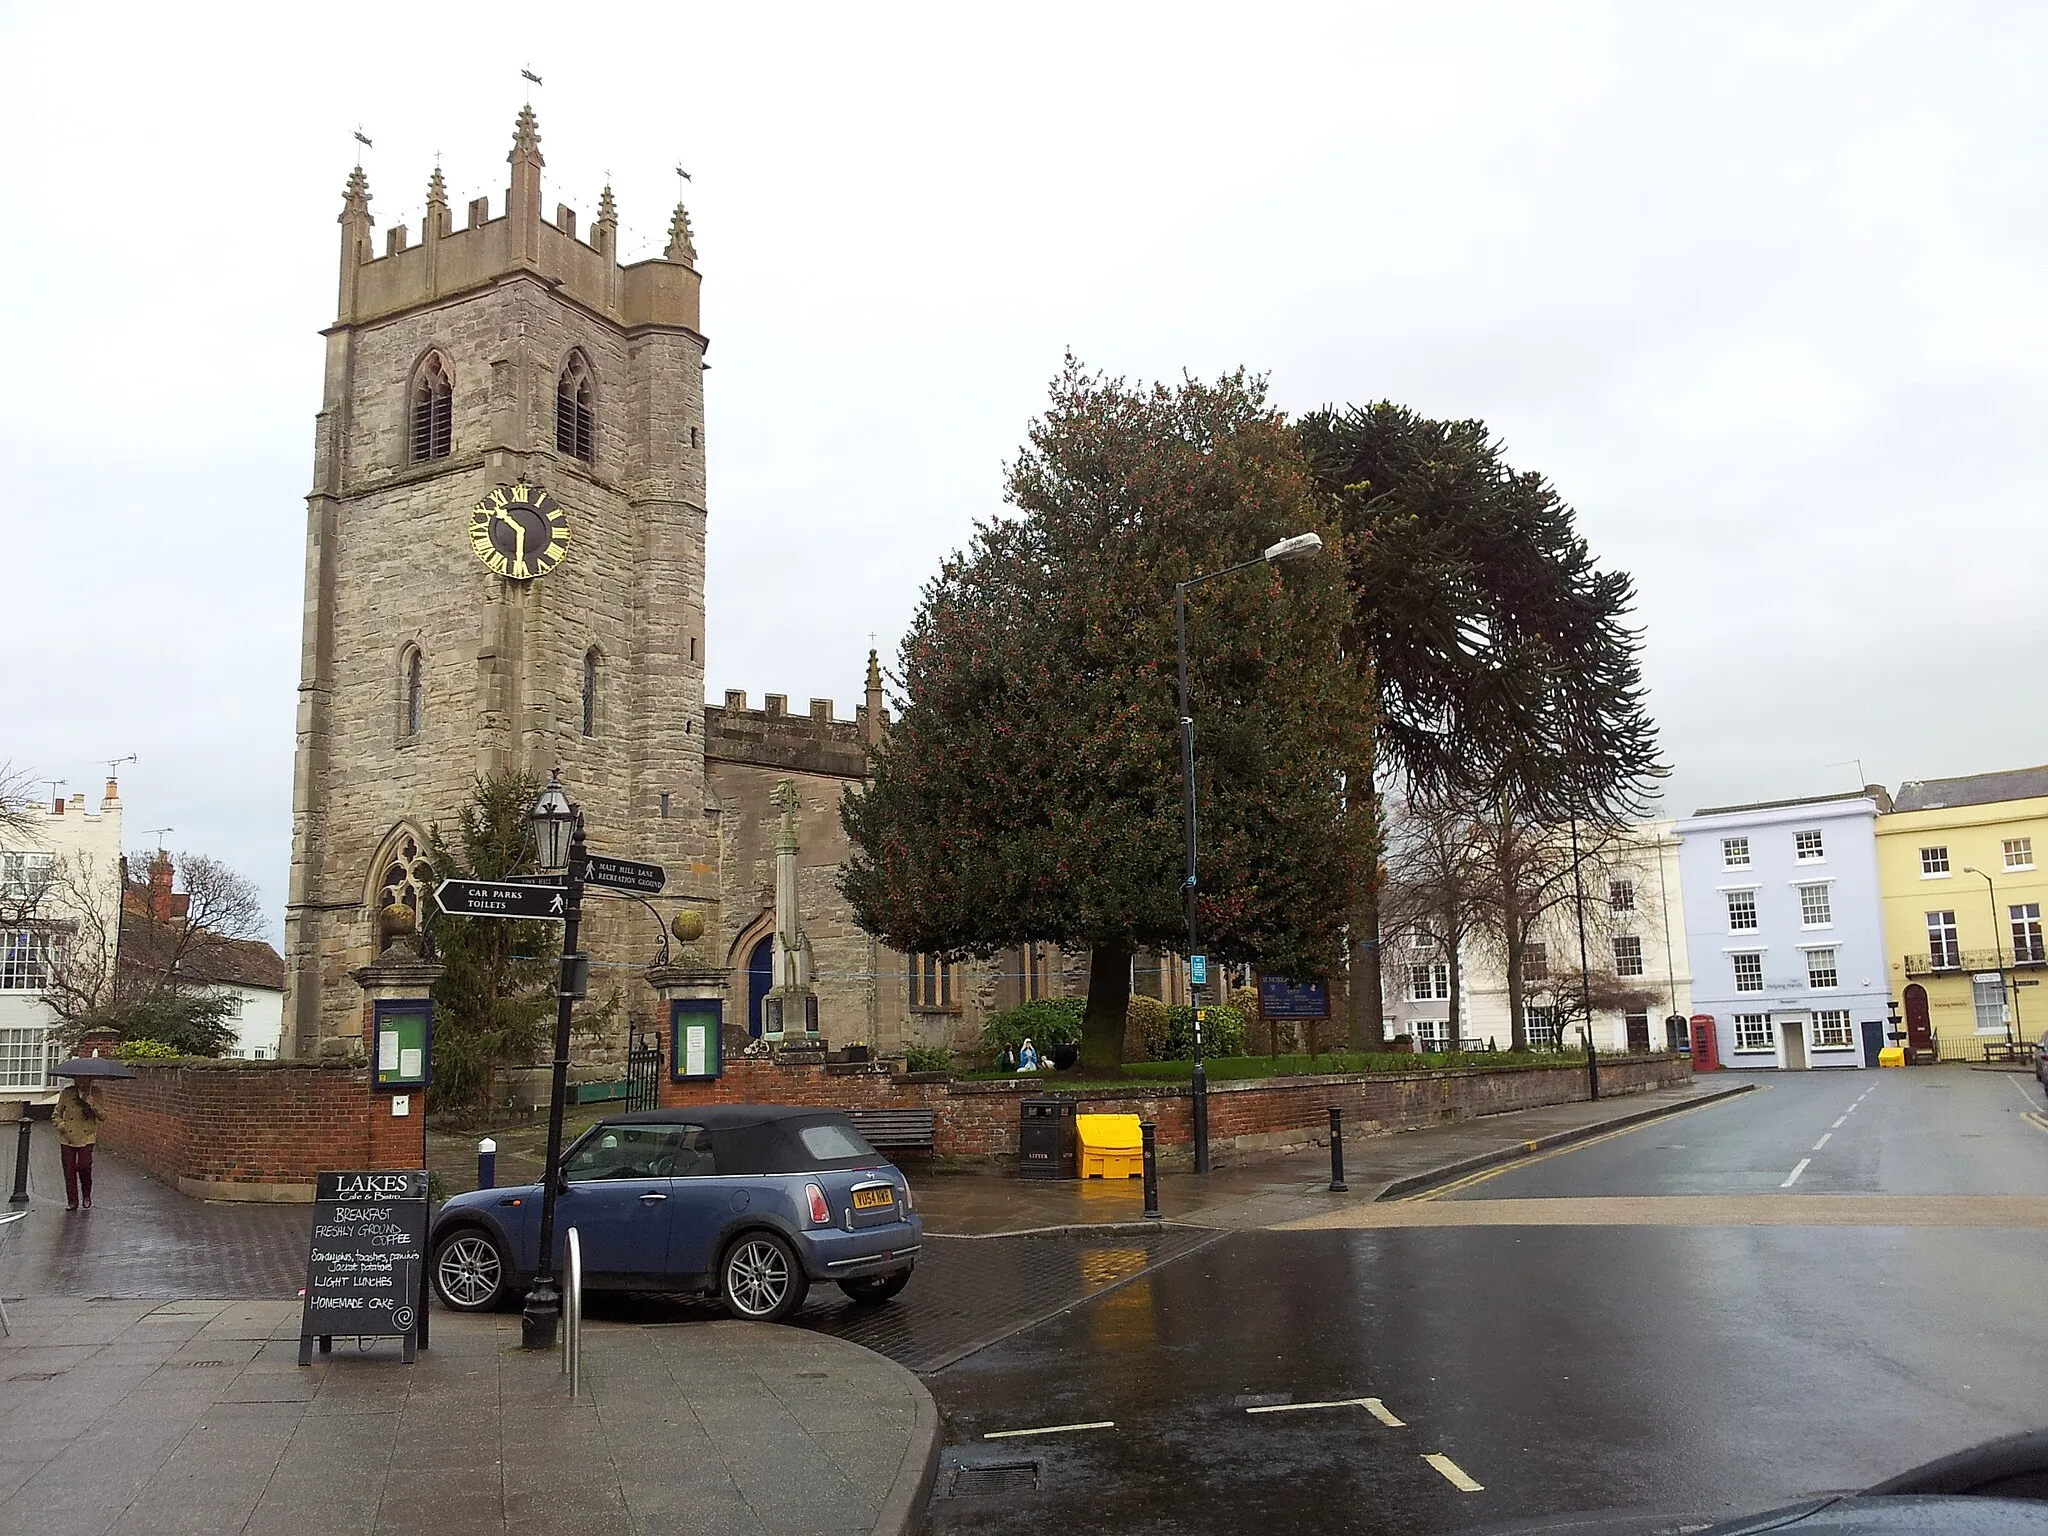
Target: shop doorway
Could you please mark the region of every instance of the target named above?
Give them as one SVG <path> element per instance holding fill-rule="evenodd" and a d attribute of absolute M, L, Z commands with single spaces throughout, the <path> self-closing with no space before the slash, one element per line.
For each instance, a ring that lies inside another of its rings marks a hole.
<path fill-rule="evenodd" d="M 1774 1014 L 1774 1024 L 1778 1031 L 1780 1044 L 1780 1066 L 1788 1070 L 1806 1070 L 1809 1065 L 1807 1054 L 1808 1015 L 1804 1013 Z"/>

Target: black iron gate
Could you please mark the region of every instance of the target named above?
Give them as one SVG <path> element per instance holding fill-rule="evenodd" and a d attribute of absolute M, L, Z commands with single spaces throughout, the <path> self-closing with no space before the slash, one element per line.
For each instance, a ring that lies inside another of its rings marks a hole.
<path fill-rule="evenodd" d="M 630 1034 L 627 1058 L 628 1101 L 631 1111 L 657 1108 L 662 1056 L 658 1035 L 635 1030 Z"/>

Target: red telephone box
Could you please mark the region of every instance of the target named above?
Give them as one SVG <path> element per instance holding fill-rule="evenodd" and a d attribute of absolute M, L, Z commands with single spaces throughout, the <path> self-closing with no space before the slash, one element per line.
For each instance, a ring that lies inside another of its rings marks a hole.
<path fill-rule="evenodd" d="M 1690 1019 L 1694 1071 L 1711 1071 L 1719 1068 L 1717 1035 L 1715 1016 L 1695 1013 Z"/>

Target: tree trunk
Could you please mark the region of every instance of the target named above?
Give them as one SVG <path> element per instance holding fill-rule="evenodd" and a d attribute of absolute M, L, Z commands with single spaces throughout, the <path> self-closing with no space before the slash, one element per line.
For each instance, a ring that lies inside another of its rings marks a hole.
<path fill-rule="evenodd" d="M 1122 1069 L 1124 1044 L 1131 991 L 1131 967 L 1133 951 L 1129 945 L 1097 944 L 1091 948 L 1086 1012 L 1084 1016 L 1079 1066 L 1088 1073 L 1119 1075 Z"/>
<path fill-rule="evenodd" d="M 1369 855 L 1365 882 L 1349 917 L 1347 945 L 1348 955 L 1348 985 L 1349 1043 L 1352 1050 L 1377 1052 L 1386 1048 L 1380 945 L 1380 907 L 1382 822 L 1380 796 L 1375 788 L 1363 801 L 1363 810 L 1368 819 Z"/>
<path fill-rule="evenodd" d="M 1461 1002 L 1460 998 L 1462 973 L 1460 946 L 1457 942 L 1450 942 L 1448 946 L 1448 958 L 1449 1004 L 1447 1025 L 1448 1029 L 1448 1049 L 1454 1051 L 1461 1049 Z"/>

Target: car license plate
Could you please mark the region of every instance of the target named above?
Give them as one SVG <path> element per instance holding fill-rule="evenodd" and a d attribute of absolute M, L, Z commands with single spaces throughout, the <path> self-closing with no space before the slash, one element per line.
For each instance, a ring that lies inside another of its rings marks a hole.
<path fill-rule="evenodd" d="M 862 1210 L 885 1208 L 893 1205 L 894 1190 L 890 1187 L 854 1189 L 852 1197 L 854 1210 Z"/>

